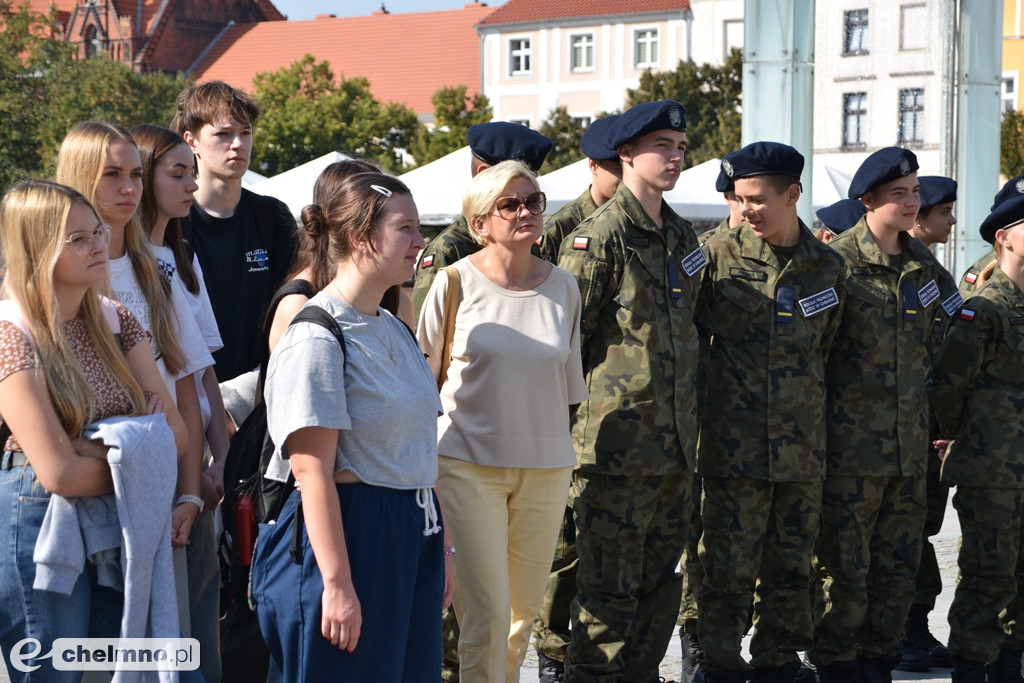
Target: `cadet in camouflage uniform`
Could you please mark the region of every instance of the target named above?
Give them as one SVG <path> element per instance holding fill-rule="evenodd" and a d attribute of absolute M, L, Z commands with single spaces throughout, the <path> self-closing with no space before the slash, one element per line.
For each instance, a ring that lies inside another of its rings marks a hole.
<path fill-rule="evenodd" d="M 945 446 L 933 423 L 930 429 L 926 487 L 927 511 L 923 533 L 920 565 L 916 576 L 914 597 L 904 626 L 897 669 L 905 671 L 924 671 L 934 666 L 949 668 L 952 664 L 952 658 L 947 648 L 933 636 L 929 629 L 928 618 L 942 589 L 942 580 L 934 548 L 928 539 L 940 531 L 946 509 L 949 487 L 940 480 L 941 461 L 936 448 Z M 936 244 L 946 244 L 956 220 L 953 210 L 957 197 L 957 183 L 953 179 L 940 176 L 920 176 L 918 180 L 921 204 L 915 225 L 908 233 L 929 248 Z M 933 327 L 929 348 L 932 358 L 938 352 L 947 324 L 962 302 L 955 279 L 943 266 L 937 265 L 941 305 L 935 308 Z"/>
<path fill-rule="evenodd" d="M 472 154 L 470 174 L 474 177 L 482 170 L 506 160 L 522 160 L 534 171 L 538 172 L 553 144 L 551 140 L 525 126 L 508 122 L 489 122 L 471 126 L 467 132 L 467 140 Z M 422 251 L 416 270 L 412 298 L 417 319 L 424 299 L 436 274 L 444 267 L 481 249 L 481 245 L 472 238 L 465 218 L 461 216 L 439 233 Z"/>
<path fill-rule="evenodd" d="M 829 390 L 827 472 L 822 501 L 822 528 L 816 553 L 828 576 L 826 609 L 817 625 L 811 658 L 823 683 L 838 681 L 891 681 L 902 626 L 909 609 L 920 556 L 925 510 L 925 459 L 928 452 L 928 421 L 925 382 L 931 364 L 927 346 L 940 296 L 935 259 L 921 243 L 905 234 L 913 225 L 919 205 L 916 156 L 908 150 L 890 146 L 869 155 L 855 174 L 848 196 L 863 201 L 869 212 L 852 228 L 829 243 L 846 260 L 847 294 L 839 330 L 825 371 Z"/>
<path fill-rule="evenodd" d="M 987 266 L 991 269 L 996 260 L 994 249 L 987 252 L 969 267 L 960 280 L 959 286 L 962 297 L 967 297 L 978 287 L 983 284 L 982 275 Z M 1019 175 L 1007 181 L 994 197 L 990 212 L 994 212 L 1000 205 L 1009 200 L 1024 195 L 1024 175 Z"/>
<path fill-rule="evenodd" d="M 566 204 L 553 214 L 546 218 L 539 250 L 540 257 L 553 263 L 557 261 L 560 246 L 566 235 L 572 232 L 591 214 L 614 196 L 622 175 L 622 167 L 616 150 L 608 146 L 608 134 L 619 115 L 612 115 L 595 120 L 589 125 L 581 140 L 580 149 L 587 159 L 593 182 L 578 198 Z"/>
<path fill-rule="evenodd" d="M 798 652 L 812 647 L 813 628 L 810 599 L 812 553 L 819 528 L 822 484 L 825 474 L 825 365 L 842 310 L 844 294 L 843 259 L 817 239 L 796 215 L 804 159 L 792 146 L 771 142 L 754 142 L 736 153 L 724 168 L 733 181 L 746 224 L 713 237 L 704 244 L 708 262 L 703 272 L 695 322 L 709 342 L 707 399 L 702 412 L 697 465 L 703 485 L 702 535 L 698 552 L 705 572 L 698 600 L 700 640 L 704 656 L 702 664 L 708 683 L 742 683 L 747 680 L 790 682 L 800 667 Z M 747 629 L 752 599 L 754 632 L 750 644 L 750 671 L 741 654 L 741 641 Z"/>
<path fill-rule="evenodd" d="M 678 180 L 686 145 L 684 108 L 674 101 L 640 103 L 620 116 L 612 130 L 609 143 L 618 150 L 623 164 L 623 180 L 614 197 L 564 240 L 557 264 L 576 276 L 582 295 L 581 342 L 590 400 L 580 405 L 573 420 L 572 435 L 578 458 L 571 494 L 577 527 L 578 593 L 572 604 L 572 639 L 566 654 L 566 678 L 571 681 L 657 681 L 659 664 L 670 641 L 681 598 L 681 576 L 675 571 L 686 541 L 696 437 L 696 377 L 698 342 L 692 319 L 699 272 L 706 262 L 688 221 L 675 214 L 662 197 Z"/>
<path fill-rule="evenodd" d="M 549 578 L 542 604 L 533 627 L 534 646 L 538 657 L 538 683 L 554 683 L 563 680 L 565 651 L 569 642 L 570 605 L 576 593 L 576 571 L 578 560 L 575 544 L 576 529 L 571 504 L 566 505 Z M 618 115 L 596 119 L 588 127 L 581 140 L 580 149 L 587 158 L 593 180 L 591 185 L 575 200 L 565 205 L 545 220 L 545 227 L 540 246 L 540 256 L 553 263 L 557 262 L 558 250 L 564 237 L 578 227 L 585 219 L 613 196 L 621 179 L 622 169 L 617 150 L 608 146 L 608 134 Z"/>
<path fill-rule="evenodd" d="M 964 302 L 948 328 L 928 390 L 943 435 L 953 440 L 942 468 L 943 481 L 958 487 L 952 501 L 959 517 L 962 535 L 958 561 L 959 577 L 949 615 L 950 631 L 949 648 L 954 658 L 953 682 L 982 683 L 987 679 L 990 683 L 1008 683 L 1021 681 L 1021 652 L 1024 642 L 1024 500 L 1024 348 L 1024 197 L 1017 197 L 996 208 L 981 225 L 981 235 L 990 243 L 996 240 L 999 264 L 988 281 Z"/>

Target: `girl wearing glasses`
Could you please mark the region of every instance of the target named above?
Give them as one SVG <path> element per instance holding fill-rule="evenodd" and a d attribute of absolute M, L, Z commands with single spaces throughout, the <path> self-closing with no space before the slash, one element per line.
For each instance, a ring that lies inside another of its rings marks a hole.
<path fill-rule="evenodd" d="M 54 638 L 118 637 L 124 593 L 101 584 L 92 563 L 87 563 L 66 594 L 50 590 L 36 590 L 35 544 L 52 494 L 83 499 L 113 492 L 113 480 L 105 446 L 82 437 L 88 423 L 114 416 L 136 416 L 163 411 L 175 443 L 167 449 L 180 455 L 185 452 L 186 430 L 155 365 L 143 327 L 124 306 L 101 297 L 108 273 L 107 254 L 110 232 L 84 196 L 70 188 L 47 181 L 30 180 L 12 187 L 0 205 L 0 245 L 7 267 L 0 324 L 0 406 L 5 444 L 0 471 L 0 652 L 10 655 L 18 642 L 28 637 L 39 642 L 37 655 L 49 654 Z M 41 667 L 32 675 L 47 681 L 78 681 L 82 671 L 54 671 L 51 658 L 27 660 L 27 667 Z M 24 668 L 8 667 L 12 681 L 24 681 L 28 675 Z M 29 644 L 19 650 L 26 655 L 36 646 Z"/>
<path fill-rule="evenodd" d="M 453 602 L 461 630 L 459 645 L 460 672 L 464 681 L 517 682 L 534 620 L 542 600 L 576 458 L 569 437 L 569 406 L 587 400 L 579 346 L 580 294 L 573 276 L 530 253 L 541 232 L 546 200 L 532 171 L 520 161 L 505 161 L 476 175 L 463 198 L 463 214 L 482 250 L 455 263 L 460 287 L 449 366 L 444 377 L 439 377 L 445 346 L 445 302 L 450 278 L 436 277 L 421 310 L 418 337 L 439 384 L 445 414 L 438 419 L 439 486 L 454 547 L 456 589 Z"/>
<path fill-rule="evenodd" d="M 155 361 L 169 393 L 186 424 L 189 436 L 187 455 L 178 462 L 177 493 L 172 514 L 172 544 L 175 549 L 175 568 L 181 623 L 188 624 L 186 560 L 184 551 L 193 525 L 204 506 L 201 494 L 201 480 L 204 431 L 200 403 L 193 375 L 212 365 L 213 359 L 191 313 L 180 282 L 170 282 L 151 250 L 138 211 L 142 198 L 143 166 L 136 143 L 126 130 L 116 124 L 99 121 L 85 121 L 74 126 L 62 142 L 57 159 L 56 180 L 78 190 L 93 203 L 101 217 L 111 228 L 109 255 L 109 286 L 113 298 L 126 306 L 134 313 L 150 338 Z"/>

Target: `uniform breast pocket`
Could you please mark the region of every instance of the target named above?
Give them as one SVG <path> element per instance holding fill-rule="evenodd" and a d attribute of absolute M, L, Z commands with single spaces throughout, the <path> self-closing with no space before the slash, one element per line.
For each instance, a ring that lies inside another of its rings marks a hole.
<path fill-rule="evenodd" d="M 623 330 L 641 342 L 645 342 L 651 334 L 659 306 L 657 297 L 663 285 L 647 271 L 636 255 L 629 255 L 620 285 L 613 300 L 619 307 L 616 316 Z"/>
<path fill-rule="evenodd" d="M 717 292 L 716 301 L 710 324 L 715 335 L 733 341 L 739 341 L 752 327 L 751 323 L 759 313 L 759 309 L 769 301 L 763 293 L 755 290 L 750 286 L 733 280 L 720 280 L 715 285 Z"/>
<path fill-rule="evenodd" d="M 886 308 L 890 303 L 895 306 L 895 301 L 890 301 L 889 293 L 872 286 L 851 279 L 847 283 L 847 300 L 844 312 L 844 334 L 864 347 L 871 347 L 878 343 L 877 337 L 878 327 L 882 323 Z"/>
<path fill-rule="evenodd" d="M 1001 360 L 1018 359 L 1024 356 L 1024 325 L 1008 323 L 1005 319 L 1003 323 L 1002 342 L 1011 353 L 1005 354 L 998 354 Z M 1024 384 L 1024 365 L 1016 361 L 1005 363 L 1000 363 L 1001 367 L 1000 376 L 1001 381 L 1018 385 Z"/>

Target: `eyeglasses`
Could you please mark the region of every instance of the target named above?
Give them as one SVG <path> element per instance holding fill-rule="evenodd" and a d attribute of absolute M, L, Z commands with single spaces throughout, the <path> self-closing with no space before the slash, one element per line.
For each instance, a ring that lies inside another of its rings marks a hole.
<path fill-rule="evenodd" d="M 95 248 L 104 248 L 110 245 L 111 228 L 107 223 L 97 225 L 90 234 L 84 231 L 79 231 L 69 236 L 64 242 L 68 245 L 79 255 L 87 255 Z"/>
<path fill-rule="evenodd" d="M 494 206 L 499 216 L 506 220 L 511 221 L 515 220 L 520 215 L 521 207 L 525 206 L 528 212 L 533 215 L 540 215 L 546 210 L 546 196 L 544 192 L 534 192 L 522 200 L 516 197 L 504 197 L 500 198 L 496 201 Z"/>

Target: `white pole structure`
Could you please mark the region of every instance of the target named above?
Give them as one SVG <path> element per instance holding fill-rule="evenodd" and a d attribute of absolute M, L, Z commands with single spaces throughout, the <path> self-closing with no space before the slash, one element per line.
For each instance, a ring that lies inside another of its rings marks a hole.
<path fill-rule="evenodd" d="M 812 225 L 813 103 L 813 80 L 815 0 L 745 0 L 744 40 L 742 145 L 761 140 L 776 141 L 791 145 L 805 156 L 805 164 L 802 179 L 803 191 L 797 211 L 808 226 Z"/>
<path fill-rule="evenodd" d="M 967 268 L 991 248 L 980 236 L 977 229 L 988 214 L 993 196 L 999 188 L 1000 144 L 1000 93 L 1003 3 L 991 0 L 946 0 L 952 3 L 950 14 L 960 21 L 953 32 L 956 76 L 955 137 L 951 144 L 955 152 L 950 161 L 949 173 L 958 181 L 954 254 L 951 271 L 957 280 Z"/>

